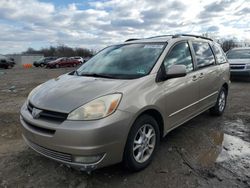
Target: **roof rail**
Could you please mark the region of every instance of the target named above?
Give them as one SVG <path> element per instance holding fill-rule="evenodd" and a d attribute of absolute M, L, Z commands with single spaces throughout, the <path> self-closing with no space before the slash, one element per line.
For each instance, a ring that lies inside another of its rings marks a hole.
<path fill-rule="evenodd" d="M 125 40 L 125 42 L 134 41 L 134 40 L 138 40 L 140 39 L 132 38 L 130 39 Z"/>
<path fill-rule="evenodd" d="M 187 34 L 177 34 L 172 36 L 174 37 L 172 38 L 177 38 L 183 36 L 192 37 L 204 39 L 208 40 L 213 41 L 213 39 L 206 37 L 197 35 Z"/>
<path fill-rule="evenodd" d="M 172 37 L 174 35 L 157 35 L 159 36 L 155 36 L 147 38 L 147 39 L 151 39 L 161 37 Z"/>

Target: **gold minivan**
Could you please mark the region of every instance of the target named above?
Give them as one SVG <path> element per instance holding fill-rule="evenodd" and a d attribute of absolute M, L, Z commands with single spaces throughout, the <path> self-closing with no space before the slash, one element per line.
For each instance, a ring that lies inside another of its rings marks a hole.
<path fill-rule="evenodd" d="M 37 152 L 47 157 L 79 169 L 87 171 L 113 164 L 123 162 L 128 169 L 138 171 L 146 167 L 151 162 L 162 137 L 175 128 L 208 109 L 214 115 L 222 115 L 226 106 L 229 84 L 229 65 L 226 57 L 219 44 L 208 38 L 199 36 L 181 34 L 183 35 L 173 35 L 159 36 L 143 39 L 130 39 L 123 43 L 105 48 L 76 70 L 48 81 L 32 90 L 21 110 L 20 120 L 22 125 L 23 138 L 29 146 Z"/>

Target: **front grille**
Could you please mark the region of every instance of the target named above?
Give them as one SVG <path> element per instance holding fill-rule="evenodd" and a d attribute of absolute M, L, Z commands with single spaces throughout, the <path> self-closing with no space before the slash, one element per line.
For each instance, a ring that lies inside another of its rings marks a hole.
<path fill-rule="evenodd" d="M 237 69 L 237 70 L 241 69 L 245 69 L 245 64 L 230 64 L 230 68 L 233 69 Z"/>
<path fill-rule="evenodd" d="M 65 162 L 72 162 L 72 156 L 69 154 L 56 151 L 49 149 L 46 148 L 38 145 L 26 139 L 28 145 L 33 149 L 39 153 L 48 157 L 58 160 Z"/>
<path fill-rule="evenodd" d="M 42 110 L 38 119 L 40 118 L 48 120 L 56 121 L 60 121 L 61 122 L 67 119 L 68 114 L 66 113 L 57 112 L 53 111 L 46 110 Z M 32 114 L 32 111 L 34 107 L 37 108 L 34 105 L 29 102 L 27 107 L 29 112 Z"/>

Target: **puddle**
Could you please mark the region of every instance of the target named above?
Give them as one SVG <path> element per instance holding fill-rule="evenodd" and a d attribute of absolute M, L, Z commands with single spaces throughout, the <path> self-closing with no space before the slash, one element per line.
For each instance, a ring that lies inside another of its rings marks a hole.
<path fill-rule="evenodd" d="M 241 139 L 241 138 L 220 132 L 212 131 L 211 133 L 205 136 L 202 136 L 202 138 L 194 150 L 194 146 L 188 150 L 186 149 L 184 153 L 183 153 L 185 160 L 191 166 L 195 169 L 200 170 L 214 167 L 215 165 L 219 165 L 229 171 L 238 176 L 246 177 L 250 177 L 250 143 Z M 200 149 L 197 148 L 200 147 Z"/>
<path fill-rule="evenodd" d="M 220 163 L 221 164 L 232 172 L 242 176 L 243 175 L 250 176 L 250 143 L 243 140 L 237 137 L 225 134 L 224 135 L 224 139 L 222 144 L 223 148 L 221 153 L 219 155 L 216 160 L 216 163 Z"/>
<path fill-rule="evenodd" d="M 243 121 L 243 120 L 239 118 L 233 121 L 226 121 L 224 127 L 226 133 L 231 134 L 232 134 L 243 139 L 243 140 L 250 141 L 250 122 L 248 125 L 248 123 Z"/>
<path fill-rule="evenodd" d="M 223 146 L 224 134 L 220 132 L 213 132 L 208 138 L 210 141 L 209 148 L 204 150 L 199 154 L 197 158 L 197 162 L 203 167 L 208 167 L 213 166 L 223 149 Z"/>

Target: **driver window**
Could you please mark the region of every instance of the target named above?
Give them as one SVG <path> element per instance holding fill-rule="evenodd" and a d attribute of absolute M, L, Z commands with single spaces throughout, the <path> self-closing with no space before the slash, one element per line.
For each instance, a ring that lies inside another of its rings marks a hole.
<path fill-rule="evenodd" d="M 193 70 L 193 65 L 192 58 L 189 46 L 187 42 L 183 42 L 174 46 L 171 50 L 166 57 L 164 61 L 164 64 L 166 71 L 170 66 L 175 65 L 185 65 L 186 67 L 187 72 L 189 72 Z"/>

